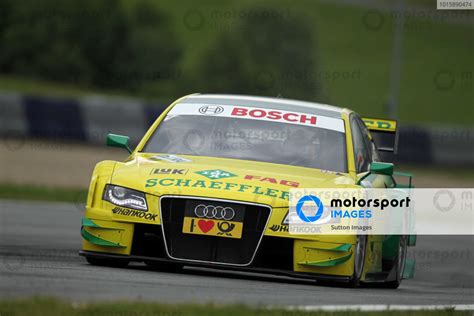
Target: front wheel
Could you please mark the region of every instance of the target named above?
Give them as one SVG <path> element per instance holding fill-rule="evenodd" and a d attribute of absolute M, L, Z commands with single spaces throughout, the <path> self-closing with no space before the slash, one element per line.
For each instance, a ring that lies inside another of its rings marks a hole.
<path fill-rule="evenodd" d="M 358 235 L 355 246 L 354 255 L 354 265 L 353 274 L 349 281 L 349 285 L 354 288 L 360 286 L 360 281 L 364 267 L 366 250 L 367 242 L 367 235 Z"/>

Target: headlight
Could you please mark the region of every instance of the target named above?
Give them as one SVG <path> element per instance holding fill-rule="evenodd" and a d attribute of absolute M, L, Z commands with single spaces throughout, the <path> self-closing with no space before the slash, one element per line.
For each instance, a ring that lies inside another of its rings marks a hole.
<path fill-rule="evenodd" d="M 113 185 L 106 185 L 103 199 L 115 205 L 129 208 L 137 210 L 148 211 L 145 193 L 122 187 Z"/>

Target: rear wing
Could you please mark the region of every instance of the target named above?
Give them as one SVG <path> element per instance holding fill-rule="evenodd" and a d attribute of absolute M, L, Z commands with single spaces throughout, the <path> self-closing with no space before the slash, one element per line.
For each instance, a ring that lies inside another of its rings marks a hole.
<path fill-rule="evenodd" d="M 399 133 L 398 132 L 398 122 L 395 120 L 391 120 L 371 118 L 362 118 L 365 124 L 369 130 L 372 137 L 379 151 L 393 152 L 395 154 L 397 153 Z"/>

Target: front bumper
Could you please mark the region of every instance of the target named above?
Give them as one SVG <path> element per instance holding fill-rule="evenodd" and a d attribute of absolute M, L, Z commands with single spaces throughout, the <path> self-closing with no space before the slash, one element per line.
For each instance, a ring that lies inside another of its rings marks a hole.
<path fill-rule="evenodd" d="M 100 219 L 94 219 L 86 217 L 82 223 L 81 233 L 83 241 L 81 255 L 91 257 L 126 259 L 133 261 L 141 261 L 172 262 L 190 266 L 199 266 L 237 270 L 296 276 L 308 276 L 319 279 L 327 278 L 345 280 L 353 274 L 353 244 L 341 242 L 334 237 L 334 242 L 311 240 L 297 239 L 290 235 L 283 237 L 275 237 L 265 233 L 256 250 L 256 254 L 248 265 L 227 264 L 216 262 L 202 262 L 170 257 L 166 250 L 163 232 L 161 225 L 125 222 Z"/>

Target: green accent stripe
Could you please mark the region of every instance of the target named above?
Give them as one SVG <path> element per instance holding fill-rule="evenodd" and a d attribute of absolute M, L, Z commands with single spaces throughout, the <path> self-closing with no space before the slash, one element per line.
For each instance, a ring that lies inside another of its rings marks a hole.
<path fill-rule="evenodd" d="M 93 244 L 101 246 L 116 247 L 127 247 L 122 245 L 121 245 L 118 243 L 114 243 L 101 238 L 93 235 L 87 231 L 83 226 L 81 229 L 81 234 L 84 239 Z"/>
<path fill-rule="evenodd" d="M 101 227 L 94 222 L 93 221 L 92 219 L 87 218 L 83 218 L 82 221 L 82 226 L 90 227 L 101 228 Z"/>
<path fill-rule="evenodd" d="M 96 228 L 104 229 L 109 230 L 124 230 L 120 228 L 116 228 L 106 227 L 100 226 L 97 224 L 91 219 L 87 218 L 83 218 L 82 221 L 82 226 Z"/>
<path fill-rule="evenodd" d="M 353 244 L 347 243 L 345 244 L 344 244 L 332 249 L 328 249 L 328 250 L 341 252 L 345 252 L 349 251 L 352 245 Z"/>
<path fill-rule="evenodd" d="M 308 261 L 303 262 L 299 262 L 298 264 L 303 265 L 321 267 L 332 267 L 343 263 L 349 260 L 352 255 L 352 253 L 348 253 L 350 254 L 344 256 L 332 259 L 327 260 L 315 261 L 308 262 Z"/>
<path fill-rule="evenodd" d="M 328 248 L 310 247 L 305 247 L 303 248 L 309 250 L 326 251 L 330 251 L 345 252 L 349 251 L 352 245 L 353 244 L 347 243 L 338 246 L 334 248 Z"/>

